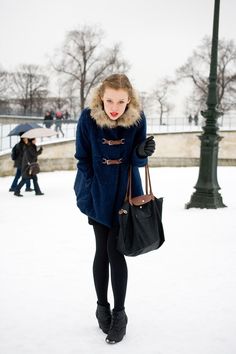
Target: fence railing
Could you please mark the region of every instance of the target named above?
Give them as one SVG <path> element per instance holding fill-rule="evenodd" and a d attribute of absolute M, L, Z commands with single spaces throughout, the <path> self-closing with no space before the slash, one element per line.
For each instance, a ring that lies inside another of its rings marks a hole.
<path fill-rule="evenodd" d="M 194 132 L 192 131 L 200 132 L 205 123 L 204 119 L 202 117 L 196 122 L 192 122 L 190 123 L 186 117 L 171 117 L 164 120 L 162 125 L 158 124 L 158 119 L 155 117 L 147 117 L 147 133 L 150 134 L 156 133 L 157 134 L 165 133 L 186 132 Z M 14 127 L 20 123 L 23 123 L 31 121 L 37 122 L 41 127 L 45 126 L 43 118 L 35 117 L 6 116 L 5 116 L 0 116 L 0 151 L 11 149 L 19 140 L 19 136 L 8 136 L 8 134 Z M 58 139 L 70 139 L 75 138 L 76 130 L 77 120 L 68 119 L 62 121 L 62 129 L 63 135 L 59 130 L 57 135 L 49 138 L 45 138 L 37 139 L 41 142 L 54 141 L 58 141 Z M 219 130 L 236 130 L 236 115 L 232 116 L 226 115 L 218 119 Z M 54 131 L 56 128 L 55 119 L 51 127 Z"/>
<path fill-rule="evenodd" d="M 160 126 L 158 119 L 155 117 L 147 117 L 147 130 L 149 134 L 156 133 L 167 133 L 182 132 L 186 132 L 201 131 L 203 126 L 205 125 L 205 120 L 201 115 L 196 121 L 192 120 L 191 123 L 188 118 L 184 117 L 173 117 L 165 118 Z M 217 123 L 220 130 L 236 130 L 236 115 L 224 115 L 218 119 Z"/>
<path fill-rule="evenodd" d="M 5 117 L 7 116 L 1 117 L 0 115 L 0 151 L 11 149 L 19 140 L 19 136 L 8 136 L 8 133 L 13 129 L 20 123 L 25 123 L 31 121 L 35 122 L 41 126 L 45 128 L 45 123 L 43 119 L 31 117 Z M 51 129 L 53 130 L 57 130 L 57 134 L 54 136 L 46 138 L 47 137 L 41 138 L 37 138 L 39 144 L 43 142 L 49 142 L 58 141 L 58 139 L 70 139 L 75 138 L 77 121 L 67 119 L 69 120 L 63 120 L 61 126 L 61 131 L 58 129 L 54 119 Z"/>

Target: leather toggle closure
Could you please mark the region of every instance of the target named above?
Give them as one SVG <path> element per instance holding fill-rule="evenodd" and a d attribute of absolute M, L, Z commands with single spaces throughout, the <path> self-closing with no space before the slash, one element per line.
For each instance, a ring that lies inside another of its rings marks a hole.
<path fill-rule="evenodd" d="M 108 165 L 114 165 L 121 164 L 122 162 L 122 158 L 118 159 L 114 159 L 114 160 L 103 158 L 103 159 L 102 163 Z"/>
<path fill-rule="evenodd" d="M 108 140 L 104 138 L 102 140 L 102 144 L 106 144 L 111 146 L 112 145 L 121 145 L 125 144 L 125 140 L 124 138 L 117 140 Z"/>

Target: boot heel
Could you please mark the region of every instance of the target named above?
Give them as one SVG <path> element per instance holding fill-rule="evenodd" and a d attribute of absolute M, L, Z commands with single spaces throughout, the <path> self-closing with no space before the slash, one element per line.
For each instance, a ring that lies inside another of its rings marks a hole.
<path fill-rule="evenodd" d="M 98 321 L 99 327 L 105 334 L 108 334 L 109 328 L 110 330 L 111 320 L 111 314 L 110 305 L 106 306 L 103 306 L 98 304 L 97 306 L 96 315 Z"/>
<path fill-rule="evenodd" d="M 109 330 L 108 335 L 106 338 L 106 342 L 109 344 L 114 344 L 120 342 L 126 334 L 126 327 L 128 322 L 128 318 L 124 310 L 116 312 L 113 310 L 112 314 L 112 318 L 111 325 Z"/>

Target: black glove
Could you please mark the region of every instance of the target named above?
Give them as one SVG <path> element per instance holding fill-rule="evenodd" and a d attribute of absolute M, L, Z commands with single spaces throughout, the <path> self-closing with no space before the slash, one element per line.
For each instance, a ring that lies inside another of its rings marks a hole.
<path fill-rule="evenodd" d="M 141 158 L 145 158 L 152 155 L 154 153 L 155 149 L 155 145 L 154 136 L 150 136 L 143 142 L 137 146 L 137 153 Z"/>

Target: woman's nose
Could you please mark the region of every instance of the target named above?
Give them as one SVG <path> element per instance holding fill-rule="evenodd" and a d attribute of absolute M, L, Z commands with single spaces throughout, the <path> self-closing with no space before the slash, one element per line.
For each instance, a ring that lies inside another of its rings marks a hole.
<path fill-rule="evenodd" d="M 113 112 L 116 112 L 118 109 L 118 104 L 114 103 L 113 103 L 111 108 Z"/>

